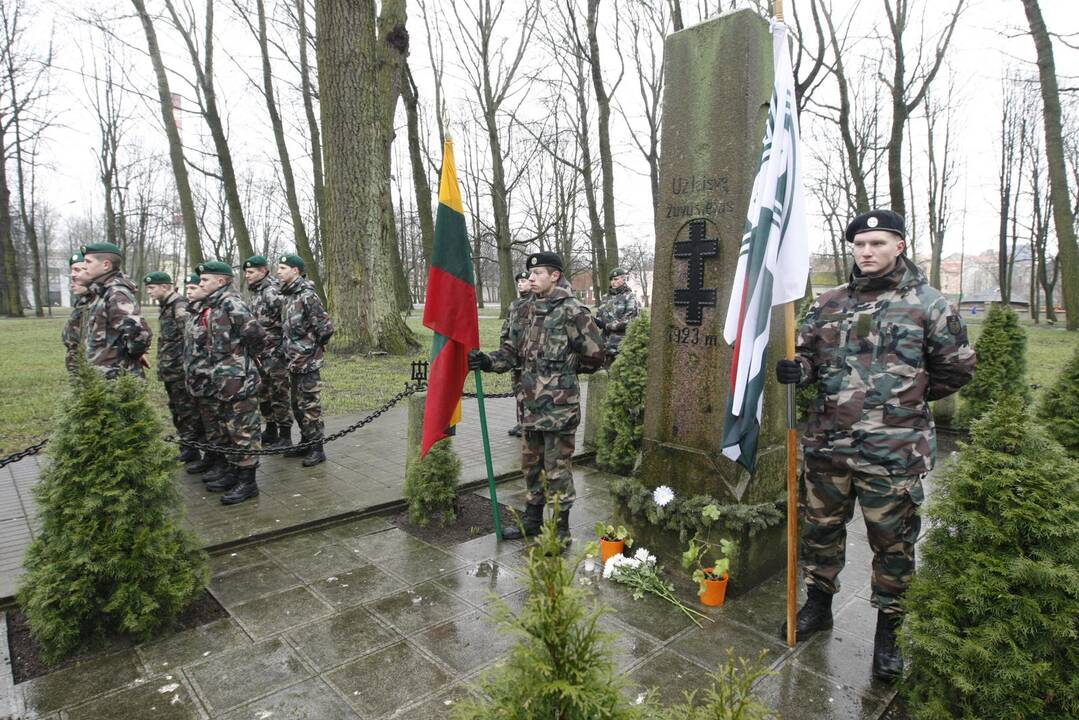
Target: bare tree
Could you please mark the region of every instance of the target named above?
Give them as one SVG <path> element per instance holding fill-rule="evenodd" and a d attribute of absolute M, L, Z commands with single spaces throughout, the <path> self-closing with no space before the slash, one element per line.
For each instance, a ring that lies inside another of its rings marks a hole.
<path fill-rule="evenodd" d="M 931 250 L 930 267 L 930 283 L 933 287 L 941 289 L 940 267 L 943 249 L 951 215 L 951 196 L 958 180 L 952 134 L 953 106 L 949 104 L 942 107 L 936 104 L 936 98 L 931 94 L 927 94 L 925 104 L 928 163 L 928 221 Z M 955 97 L 954 87 L 950 87 L 946 97 Z M 944 128 L 939 127 L 943 115 Z"/>
<path fill-rule="evenodd" d="M 297 25 L 299 38 L 299 55 L 301 86 L 301 93 L 308 126 L 308 133 L 312 166 L 316 221 L 318 246 L 327 233 L 326 224 L 327 211 L 326 206 L 326 194 L 320 129 L 314 106 L 314 102 L 317 93 L 311 78 L 311 71 L 308 57 L 309 47 L 313 44 L 314 40 L 307 30 L 306 20 L 307 16 L 307 0 L 296 0 Z"/>
<path fill-rule="evenodd" d="M 533 35 L 540 8 L 538 0 L 512 4 L 520 11 L 516 42 L 512 45 L 497 36 L 496 31 L 507 7 L 506 0 L 478 0 L 476 8 L 470 3 L 453 3 L 452 8 L 459 27 L 460 37 L 453 35 L 455 47 L 476 98 L 487 135 L 491 159 L 491 191 L 499 272 L 500 317 L 505 317 L 511 302 L 516 297 L 512 257 L 512 235 L 510 230 L 509 185 L 506 176 L 502 129 L 504 122 L 500 116 L 505 102 L 514 94 L 520 96 L 518 84 L 521 65 Z M 463 4 L 467 15 L 463 19 L 458 7 Z"/>
<path fill-rule="evenodd" d="M 339 323 L 334 347 L 347 352 L 375 350 L 403 355 L 419 347 L 398 310 L 396 292 L 398 273 L 392 213 L 386 213 L 383 203 L 390 202 L 390 151 L 393 134 L 393 120 L 402 78 L 402 66 L 408 51 L 408 35 L 405 29 L 405 0 L 384 0 L 377 16 L 374 0 L 316 0 L 321 123 L 326 145 L 334 150 L 325 157 L 327 204 L 327 235 L 323 238 L 328 302 Z"/>
<path fill-rule="evenodd" d="M 434 219 L 431 197 L 432 193 L 426 167 L 424 162 L 419 120 L 419 94 L 407 62 L 403 66 L 402 92 L 407 120 L 407 139 L 411 170 L 418 213 L 424 260 L 429 263 L 433 252 L 434 230 Z"/>
<path fill-rule="evenodd" d="M 189 261 L 193 265 L 203 261 L 198 224 L 198 216 L 196 211 L 181 140 L 174 112 L 173 98 L 152 19 L 147 11 L 144 0 L 131 0 L 140 20 L 147 39 L 148 51 L 157 81 L 157 87 L 160 110 L 168 141 L 170 152 L 170 158 L 180 205 L 185 238 L 186 249 Z"/>
<path fill-rule="evenodd" d="M 1066 324 L 1068 330 L 1079 330 L 1079 245 L 1076 240 L 1075 219 L 1069 190 L 1062 133 L 1061 107 L 1051 38 L 1037 0 L 1022 0 L 1037 53 L 1045 133 L 1045 150 L 1050 181 L 1050 197 L 1060 257 Z"/>
<path fill-rule="evenodd" d="M 1023 116 L 1021 106 L 1021 95 L 1017 89 L 1019 78 L 1013 74 L 1004 80 L 1004 89 L 1000 123 L 1001 156 L 998 172 L 998 236 L 997 277 L 1001 303 L 1011 303 L 1011 287 L 1016 249 L 1015 227 L 1018 204 L 1025 172 L 1026 148 L 1022 142 L 1026 120 Z"/>
<path fill-rule="evenodd" d="M 235 171 L 224 125 L 218 108 L 214 74 L 214 0 L 207 0 L 205 5 L 202 58 L 195 40 L 196 25 L 193 8 L 186 3 L 186 17 L 182 19 L 178 13 L 173 0 L 165 0 L 165 5 L 174 26 L 183 39 L 195 71 L 197 94 L 200 111 L 210 131 L 221 172 L 220 177 L 228 209 L 229 218 L 240 255 L 245 258 L 254 254 L 239 194 Z"/>
<path fill-rule="evenodd" d="M 597 129 L 599 142 L 600 164 L 603 193 L 603 221 L 607 267 L 598 268 L 600 276 L 605 278 L 610 268 L 618 265 L 619 257 L 614 205 L 614 182 L 613 159 L 610 138 L 610 113 L 611 97 L 621 82 L 625 69 L 622 55 L 618 52 L 618 58 L 621 64 L 620 70 L 609 90 L 606 86 L 603 76 L 598 33 L 600 0 L 587 0 L 587 51 L 583 53 L 588 63 L 597 106 Z M 614 35 L 619 35 L 618 21 L 619 15 L 616 7 Z M 568 14 L 573 18 L 573 11 L 571 7 Z"/>

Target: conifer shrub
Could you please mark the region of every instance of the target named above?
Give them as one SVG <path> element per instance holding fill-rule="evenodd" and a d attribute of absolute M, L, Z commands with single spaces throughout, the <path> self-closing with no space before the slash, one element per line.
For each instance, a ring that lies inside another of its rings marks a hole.
<path fill-rule="evenodd" d="M 763 664 L 765 650 L 756 661 L 736 657 L 729 648 L 726 662 L 720 665 L 716 671 L 710 674 L 712 683 L 710 687 L 685 693 L 685 702 L 662 710 L 656 716 L 662 720 L 769 720 L 777 717 L 775 713 L 754 694 L 753 687 L 756 682 L 771 673 Z"/>
<path fill-rule="evenodd" d="M 422 459 L 417 456 L 409 459 L 404 492 L 408 505 L 410 522 L 425 528 L 433 521 L 442 526 L 453 523 L 457 516 L 457 484 L 461 470 L 461 461 L 453 450 L 450 438 L 444 438 L 434 444 Z"/>
<path fill-rule="evenodd" d="M 1024 399 L 1030 398 L 1026 375 L 1026 333 L 1019 324 L 1018 315 L 1009 305 L 993 303 L 988 313 L 982 332 L 975 345 L 977 364 L 971 382 L 960 390 L 960 395 L 964 402 L 960 415 L 960 423 L 968 426 L 983 415 L 995 402 L 1006 394 L 1017 393 Z"/>
<path fill-rule="evenodd" d="M 1079 458 L 1079 345 L 1077 345 L 1072 357 L 1052 386 L 1047 389 L 1038 408 L 1038 416 L 1051 436 L 1058 441 L 1073 458 Z"/>
<path fill-rule="evenodd" d="M 26 570 L 17 597 L 28 619 L 32 634 L 42 646 L 43 659 L 50 663 L 119 632 L 144 638 L 173 621 L 200 592 L 208 579 L 207 560 L 195 539 L 181 527 L 181 504 L 172 479 L 174 449 L 164 442 L 161 420 L 149 401 L 146 382 L 127 374 L 109 382 L 84 364 L 48 446 L 50 460 L 34 490 L 42 527 L 23 558 Z"/>
<path fill-rule="evenodd" d="M 597 434 L 596 462 L 599 467 L 617 474 L 627 474 L 633 470 L 641 445 L 643 422 L 645 391 L 647 381 L 648 347 L 650 331 L 650 316 L 648 310 L 642 310 L 639 316 L 630 323 L 618 355 L 610 369 L 607 393 L 604 403 L 603 420 Z"/>
<path fill-rule="evenodd" d="M 905 599 L 908 612 L 901 632 L 912 670 L 905 689 L 913 719 L 922 720 L 945 718 L 1011 719 L 1016 718 L 1079 718 L 1079 465 L 1029 420 L 1022 399 L 1007 395 L 972 426 L 972 442 L 962 448 L 957 462 L 947 470 L 926 513 L 931 525 L 921 550 L 922 561 Z"/>
<path fill-rule="evenodd" d="M 562 547 L 557 538 L 555 522 L 552 516 L 530 551 L 526 569 L 529 598 L 516 616 L 504 603 L 498 603 L 495 613 L 502 630 L 509 632 L 519 639 L 505 662 L 495 667 L 478 682 L 473 695 L 458 703 L 450 716 L 455 720 L 631 720 L 653 717 L 630 702 L 623 690 L 626 682 L 615 670 L 612 637 L 596 626 L 604 610 L 588 599 L 588 591 L 575 584 L 576 572 L 584 557 L 583 553 L 570 562 L 561 556 Z"/>

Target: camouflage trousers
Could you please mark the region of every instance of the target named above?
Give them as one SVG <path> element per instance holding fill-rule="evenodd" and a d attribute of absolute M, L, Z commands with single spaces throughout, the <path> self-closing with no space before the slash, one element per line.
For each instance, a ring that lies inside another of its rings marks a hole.
<path fill-rule="evenodd" d="M 283 358 L 276 356 L 262 358 L 260 370 L 259 406 L 260 414 L 267 424 L 273 423 L 279 426 L 291 427 L 292 423 L 289 400 L 290 392 L 290 383 L 288 367 Z"/>
<path fill-rule="evenodd" d="M 315 370 L 307 373 L 290 373 L 291 405 L 292 411 L 300 430 L 302 443 L 323 439 L 324 426 L 322 418 L 321 397 L 321 382 L 320 371 Z"/>
<path fill-rule="evenodd" d="M 521 377 L 521 373 L 518 369 L 511 372 L 512 385 L 512 389 L 515 395 L 516 409 L 516 423 L 519 427 L 522 421 L 524 409 L 523 402 L 519 389 Z"/>
<path fill-rule="evenodd" d="M 201 397 L 197 399 L 200 413 L 208 442 L 215 445 L 246 450 L 253 449 L 260 449 L 260 416 L 258 410 L 258 399 L 254 395 L 245 399 L 224 401 L 211 397 Z M 251 455 L 236 455 L 230 454 L 224 457 L 229 464 L 238 467 L 258 467 L 258 457 Z"/>
<path fill-rule="evenodd" d="M 572 469 L 572 457 L 575 447 L 575 430 L 561 431 L 540 431 L 525 429 L 522 447 L 522 457 L 521 466 L 525 476 L 527 492 L 526 503 L 533 505 L 541 505 L 559 495 L 561 510 L 567 510 L 571 508 L 576 497 Z"/>
<path fill-rule="evenodd" d="M 201 441 L 204 437 L 202 419 L 198 405 L 188 392 L 185 382 L 181 380 L 163 381 L 168 399 L 168 405 L 175 428 L 182 443 L 187 443 L 193 441 Z"/>
<path fill-rule="evenodd" d="M 922 524 L 918 509 L 924 498 L 921 476 L 898 477 L 878 476 L 836 469 L 820 470 L 807 467 L 804 474 L 802 511 L 805 524 L 800 547 L 801 565 L 807 584 L 831 594 L 838 592 L 840 585 L 838 577 L 845 563 L 846 526 L 853 516 L 855 497 L 862 508 L 869 543 L 873 552 L 871 604 L 887 613 L 901 613 L 900 600 L 910 582 L 915 569 L 915 544 Z"/>

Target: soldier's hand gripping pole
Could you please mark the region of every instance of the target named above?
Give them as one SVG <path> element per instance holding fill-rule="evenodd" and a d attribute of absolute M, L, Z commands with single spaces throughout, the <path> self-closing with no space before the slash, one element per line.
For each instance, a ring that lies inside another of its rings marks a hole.
<path fill-rule="evenodd" d="M 798 532 L 797 521 L 797 440 L 795 402 L 795 384 L 786 384 L 787 402 L 787 487 L 788 491 L 787 508 L 787 597 L 786 610 L 787 644 L 792 647 L 796 644 L 797 551 Z M 784 305 L 786 359 L 793 360 L 795 356 L 795 320 L 794 301 Z"/>

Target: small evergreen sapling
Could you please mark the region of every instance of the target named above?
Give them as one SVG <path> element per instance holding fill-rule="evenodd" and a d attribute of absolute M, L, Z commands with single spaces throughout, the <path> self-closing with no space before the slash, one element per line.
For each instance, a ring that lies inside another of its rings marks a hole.
<path fill-rule="evenodd" d="M 173 449 L 163 441 L 161 421 L 148 399 L 146 383 L 128 374 L 108 382 L 84 364 L 49 446 L 50 461 L 34 491 L 40 511 L 41 531 L 27 550 L 18 601 L 28 618 L 33 636 L 41 643 L 45 662 L 52 662 L 115 633 L 129 633 L 143 638 L 174 620 L 202 589 L 207 580 L 207 561 L 196 540 L 181 528 L 181 504 L 173 484 Z"/>
<path fill-rule="evenodd" d="M 962 449 L 957 463 L 946 472 L 927 511 L 931 527 L 921 549 L 922 563 L 905 597 L 908 612 L 902 632 L 912 670 L 906 689 L 913 718 L 1050 719 L 1079 718 L 1079 474 L 1079 466 L 1029 421 L 1022 400 L 1015 396 L 1003 398 L 973 426 L 972 443 Z"/>
<path fill-rule="evenodd" d="M 410 521 L 417 526 L 427 527 L 433 519 L 440 527 L 453 523 L 457 517 L 457 484 L 461 470 L 461 461 L 453 450 L 450 437 L 435 443 L 422 460 L 417 456 L 410 458 L 406 472 L 404 494 L 408 504 Z"/>
<path fill-rule="evenodd" d="M 603 420 L 598 432 L 596 458 L 597 465 L 606 470 L 620 474 L 628 474 L 632 470 L 641 447 L 645 389 L 647 381 L 648 349 L 650 330 L 650 317 L 647 310 L 642 310 L 641 314 L 629 324 L 617 358 L 610 368 L 608 390 L 604 403 Z"/>
<path fill-rule="evenodd" d="M 1052 386 L 1047 389 L 1038 408 L 1038 416 L 1043 422 L 1050 435 L 1058 441 L 1072 457 L 1079 458 L 1079 345 L 1077 345 L 1072 357 Z"/>
<path fill-rule="evenodd" d="M 987 315 L 984 327 L 975 345 L 977 363 L 972 379 L 959 393 L 964 402 L 960 415 L 960 422 L 968 426 L 983 415 L 999 399 L 1005 395 L 1017 393 L 1026 400 L 1029 396 L 1026 373 L 1026 334 L 1020 325 L 1017 313 L 1009 305 L 993 304 Z"/>

